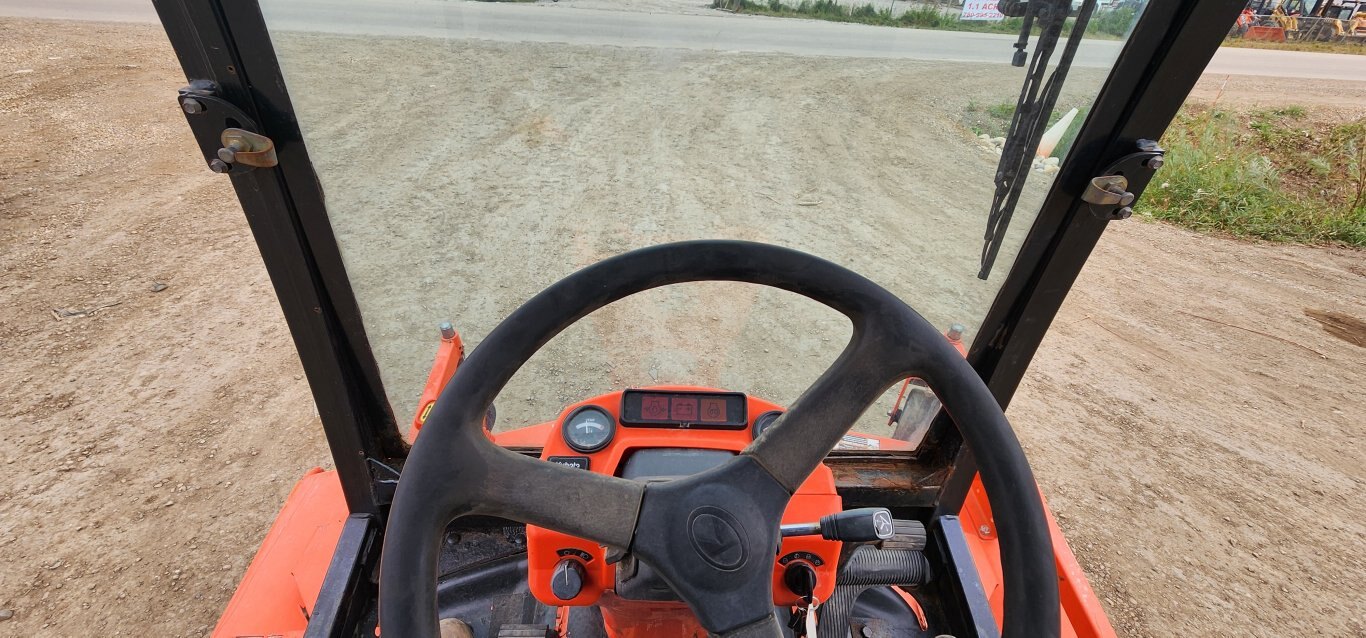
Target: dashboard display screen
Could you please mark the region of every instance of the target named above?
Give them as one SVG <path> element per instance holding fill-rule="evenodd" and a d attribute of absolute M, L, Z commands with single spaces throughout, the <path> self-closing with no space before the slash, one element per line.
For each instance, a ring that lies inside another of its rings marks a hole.
<path fill-rule="evenodd" d="M 643 426 L 686 426 L 706 428 L 737 429 L 747 427 L 746 401 L 745 395 L 738 393 L 716 393 L 626 390 L 623 394 L 621 420 L 623 424 Z"/>

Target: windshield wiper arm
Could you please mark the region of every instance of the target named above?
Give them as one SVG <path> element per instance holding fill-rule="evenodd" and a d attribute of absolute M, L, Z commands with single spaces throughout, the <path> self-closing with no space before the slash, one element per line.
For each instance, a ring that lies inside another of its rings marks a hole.
<path fill-rule="evenodd" d="M 1030 31 L 1036 20 L 1040 26 L 1041 32 L 1010 124 L 995 177 L 996 188 L 987 222 L 978 278 L 987 279 L 999 251 L 1040 142 L 1097 0 L 1085 0 L 1077 12 L 1075 21 L 1063 52 L 1051 74 L 1048 65 L 1070 12 L 1071 0 L 1031 0 L 1025 4 L 1024 21 L 1012 63 L 1020 67 Z"/>
<path fill-rule="evenodd" d="M 1019 38 L 1014 46 L 1016 50 L 1012 57 L 1012 66 L 1023 67 L 1027 60 L 1027 52 L 1028 42 L 1032 29 L 1034 14 L 1028 10 L 1028 2 L 1024 0 L 1000 0 L 997 11 L 1008 17 L 1024 17 Z"/>

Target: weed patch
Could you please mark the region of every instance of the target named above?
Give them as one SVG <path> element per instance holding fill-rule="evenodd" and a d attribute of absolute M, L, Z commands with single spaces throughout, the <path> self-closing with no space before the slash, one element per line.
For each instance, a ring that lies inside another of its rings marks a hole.
<path fill-rule="evenodd" d="M 1162 138 L 1168 159 L 1140 201 L 1139 212 L 1201 231 L 1214 231 L 1269 240 L 1366 246 L 1366 118 L 1345 122 L 1311 122 L 1304 109 L 1294 107 L 1238 113 L 1214 109 L 1186 107 Z"/>

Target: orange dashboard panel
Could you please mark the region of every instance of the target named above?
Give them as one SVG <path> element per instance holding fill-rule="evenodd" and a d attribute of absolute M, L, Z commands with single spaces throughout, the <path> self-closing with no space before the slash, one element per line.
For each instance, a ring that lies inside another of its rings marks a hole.
<path fill-rule="evenodd" d="M 783 411 L 780 406 L 741 394 L 688 386 L 661 386 L 606 394 L 568 406 L 544 432 L 542 459 L 604 474 L 620 477 L 634 454 L 643 450 L 690 449 L 739 453 L 755 439 L 756 421 L 761 429 Z M 527 526 L 529 587 L 538 600 L 550 606 L 578 606 L 594 604 L 615 585 L 616 565 L 607 565 L 604 548 L 591 541 L 533 526 Z M 794 561 L 809 565 L 817 574 L 816 596 L 825 601 L 833 592 L 841 543 L 814 536 L 785 538 L 772 568 L 775 604 L 796 604 L 799 598 L 783 584 L 783 568 Z M 821 464 L 800 487 L 787 506 L 782 524 L 813 522 L 843 509 L 830 468 Z M 576 561 L 581 569 L 583 586 L 573 598 L 562 599 L 553 592 L 552 577 L 561 561 Z M 510 444 L 499 437 L 499 444 Z"/>

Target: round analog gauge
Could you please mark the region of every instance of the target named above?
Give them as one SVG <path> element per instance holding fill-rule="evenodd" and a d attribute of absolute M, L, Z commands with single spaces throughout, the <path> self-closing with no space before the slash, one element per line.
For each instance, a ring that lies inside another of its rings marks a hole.
<path fill-rule="evenodd" d="M 780 411 L 769 411 L 762 414 L 755 419 L 753 426 L 753 438 L 756 439 L 784 413 Z"/>
<path fill-rule="evenodd" d="M 563 438 L 569 447 L 579 452 L 590 453 L 603 449 L 612 439 L 615 433 L 615 423 L 613 417 L 601 408 L 593 406 L 585 406 L 576 410 L 565 419 L 562 429 Z"/>

